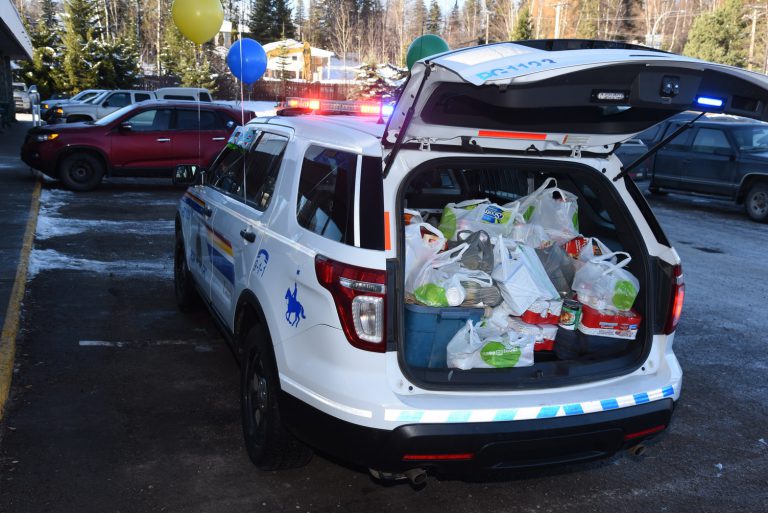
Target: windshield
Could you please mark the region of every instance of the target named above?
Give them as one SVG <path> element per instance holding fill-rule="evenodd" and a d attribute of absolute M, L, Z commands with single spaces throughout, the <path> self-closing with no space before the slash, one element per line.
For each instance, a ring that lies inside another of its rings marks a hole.
<path fill-rule="evenodd" d="M 94 122 L 95 125 L 104 126 L 110 124 L 121 117 L 128 112 L 135 109 L 137 106 L 132 104 L 124 107 L 118 110 L 113 112 L 102 118 L 101 118 Z"/>
<path fill-rule="evenodd" d="M 763 126 L 759 126 L 742 127 L 733 129 L 733 134 L 738 146 L 741 151 L 754 152 L 761 152 L 768 151 L 768 125 Z"/>
<path fill-rule="evenodd" d="M 13 85 L 13 90 L 16 91 L 21 91 L 21 92 L 25 91 L 25 86 L 23 85 Z"/>
<path fill-rule="evenodd" d="M 95 96 L 99 94 L 101 94 L 97 91 L 89 90 L 85 90 L 80 92 L 71 98 L 72 100 L 77 101 L 84 101 L 94 97 Z"/>
<path fill-rule="evenodd" d="M 87 99 L 82 102 L 83 103 L 93 104 L 96 103 L 105 97 L 108 93 L 108 91 L 104 91 L 99 93 L 94 96 Z"/>

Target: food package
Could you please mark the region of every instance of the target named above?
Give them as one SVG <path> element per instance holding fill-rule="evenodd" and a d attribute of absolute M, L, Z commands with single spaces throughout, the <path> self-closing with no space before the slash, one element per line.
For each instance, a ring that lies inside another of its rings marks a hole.
<path fill-rule="evenodd" d="M 581 303 L 598 310 L 624 311 L 631 309 L 639 291 L 639 280 L 624 268 L 631 260 L 630 254 L 623 252 L 615 252 L 591 259 L 580 269 L 575 273 L 573 289 Z M 618 263 L 611 262 L 619 256 L 625 256 L 624 260 Z"/>
<path fill-rule="evenodd" d="M 557 187 L 557 181 L 553 178 L 548 178 L 540 187 L 527 196 L 504 206 L 511 208 L 514 202 L 518 204 L 519 211 L 522 215 L 526 223 L 541 226 L 545 231 L 549 239 L 555 243 L 562 244 L 579 235 L 578 204 L 576 195 Z"/>
<path fill-rule="evenodd" d="M 563 244 L 563 249 L 574 261 L 575 269 L 579 269 L 592 258 L 602 256 L 611 252 L 609 248 L 598 239 L 593 237 L 587 238 L 580 235 Z M 610 262 L 616 263 L 615 256 Z"/>
<path fill-rule="evenodd" d="M 439 228 L 448 240 L 456 240 L 457 234 L 463 231 L 475 232 L 483 230 L 493 237 L 500 235 L 508 235 L 511 231 L 515 220 L 518 216 L 518 210 L 517 205 L 511 207 L 501 206 L 490 202 L 486 199 L 470 200 L 458 203 L 450 203 L 444 208 L 440 223 Z"/>
<path fill-rule="evenodd" d="M 494 251 L 496 266 L 492 274 L 508 308 L 513 315 L 521 315 L 538 300 L 558 300 L 560 296 L 548 276 L 533 248 L 507 240 L 500 236 L 495 240 Z"/>
<path fill-rule="evenodd" d="M 413 293 L 413 281 L 416 277 L 416 274 L 420 271 L 442 251 L 445 245 L 446 241 L 441 232 L 427 223 L 417 223 L 405 225 L 405 291 L 408 293 Z"/>
<path fill-rule="evenodd" d="M 512 331 L 486 330 L 484 339 L 480 337 L 471 320 L 468 320 L 466 325 L 456 333 L 447 346 L 447 363 L 449 368 L 455 368 L 466 370 L 477 368 L 505 368 L 529 366 L 533 365 L 534 360 L 533 355 L 535 340 L 533 335 L 519 333 Z"/>
<path fill-rule="evenodd" d="M 404 209 L 404 225 L 419 224 L 424 222 L 424 221 L 420 212 L 416 210 Z"/>
<path fill-rule="evenodd" d="M 598 310 L 586 305 L 582 305 L 582 312 L 577 329 L 584 334 L 606 337 L 627 339 L 634 340 L 642 320 L 640 314 L 633 310 L 621 311 Z"/>
<path fill-rule="evenodd" d="M 525 322 L 531 324 L 558 324 L 560 320 L 561 309 L 563 304 L 562 300 L 537 300 L 521 315 L 521 319 Z"/>
<path fill-rule="evenodd" d="M 558 326 L 551 324 L 533 324 L 523 321 L 522 318 L 512 317 L 508 320 L 510 329 L 517 332 L 534 336 L 535 340 L 534 351 L 549 351 L 553 350 L 554 345 L 558 330 Z"/>

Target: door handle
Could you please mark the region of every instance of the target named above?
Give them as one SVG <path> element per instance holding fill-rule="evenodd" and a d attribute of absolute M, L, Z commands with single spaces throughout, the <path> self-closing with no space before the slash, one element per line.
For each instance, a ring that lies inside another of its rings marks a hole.
<path fill-rule="evenodd" d="M 165 142 L 169 142 L 172 140 L 169 138 L 158 138 L 157 141 L 158 142 L 164 143 Z"/>
<path fill-rule="evenodd" d="M 247 241 L 251 243 L 255 242 L 256 237 L 255 233 L 247 231 L 244 229 L 240 231 L 240 236 Z"/>
<path fill-rule="evenodd" d="M 223 141 L 227 138 L 223 137 L 215 137 L 210 140 L 214 141 Z"/>

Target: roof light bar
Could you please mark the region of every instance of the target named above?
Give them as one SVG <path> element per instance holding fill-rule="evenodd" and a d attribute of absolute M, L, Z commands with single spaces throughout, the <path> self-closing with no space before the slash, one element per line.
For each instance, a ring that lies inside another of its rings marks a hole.
<path fill-rule="evenodd" d="M 377 102 L 370 102 L 316 99 L 304 98 L 287 98 L 283 105 L 288 108 L 302 108 L 316 111 L 342 113 L 365 115 L 371 115 L 387 117 L 391 115 L 394 109 L 393 105 L 385 104 Z"/>

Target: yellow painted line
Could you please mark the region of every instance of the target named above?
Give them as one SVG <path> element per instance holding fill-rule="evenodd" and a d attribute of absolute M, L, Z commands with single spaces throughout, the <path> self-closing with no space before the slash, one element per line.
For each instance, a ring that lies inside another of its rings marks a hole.
<path fill-rule="evenodd" d="M 16 340 L 20 321 L 20 310 L 25 291 L 27 273 L 30 253 L 33 245 L 38 215 L 41 189 L 41 182 L 38 178 L 33 190 L 29 216 L 25 231 L 22 247 L 14 283 L 8 305 L 0 339 L 0 421 L 3 417 L 5 403 L 9 395 L 13 372 Z"/>

